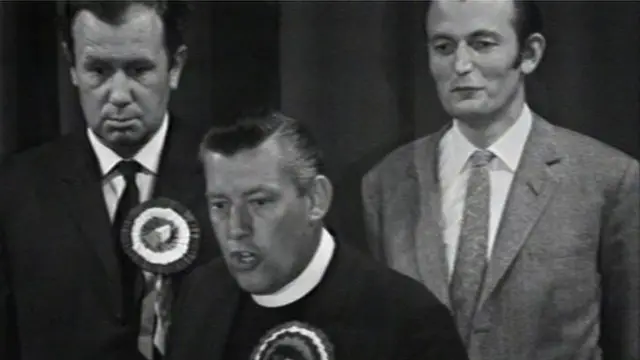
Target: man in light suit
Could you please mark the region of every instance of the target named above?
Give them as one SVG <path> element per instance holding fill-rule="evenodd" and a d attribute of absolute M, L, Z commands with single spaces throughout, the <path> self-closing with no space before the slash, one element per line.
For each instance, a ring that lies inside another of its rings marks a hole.
<path fill-rule="evenodd" d="M 539 11 L 533 2 L 511 1 L 432 1 L 426 16 L 430 67 L 441 102 L 454 120 L 442 130 L 396 149 L 365 175 L 361 184 L 368 242 L 375 256 L 397 270 L 418 279 L 450 307 L 472 360 L 529 360 L 578 359 L 636 360 L 640 358 L 640 314 L 639 163 L 625 154 L 584 135 L 552 125 L 527 107 L 523 77 L 537 69 L 545 48 Z"/>
<path fill-rule="evenodd" d="M 71 78 L 78 91 L 86 128 L 7 160 L 0 170 L 0 360 L 76 359 L 115 360 L 141 360 L 162 352 L 166 327 L 160 326 L 151 301 L 154 293 L 142 273 L 122 251 L 119 238 L 122 221 L 134 205 L 152 197 L 162 196 L 176 200 L 192 211 L 201 224 L 208 222 L 204 191 L 204 178 L 197 157 L 200 132 L 167 111 L 169 96 L 178 85 L 187 54 L 182 35 L 186 2 L 148 1 L 113 2 L 109 1 L 67 2 L 60 24 L 70 67 Z M 195 266 L 219 254 L 211 229 L 203 226 L 201 246 Z M 172 278 L 173 291 L 177 291 L 182 274 Z"/>

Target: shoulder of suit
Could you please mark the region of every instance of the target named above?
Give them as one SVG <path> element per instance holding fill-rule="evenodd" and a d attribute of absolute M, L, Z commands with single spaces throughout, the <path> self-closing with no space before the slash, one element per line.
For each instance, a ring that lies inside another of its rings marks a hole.
<path fill-rule="evenodd" d="M 399 171 L 403 171 L 414 159 L 415 151 L 424 151 L 427 146 L 427 144 L 435 138 L 436 134 L 431 134 L 426 136 L 418 138 L 395 149 L 386 155 L 365 174 L 365 178 L 382 177 L 386 175 L 393 176 L 397 175 Z"/>
<path fill-rule="evenodd" d="M 69 158 L 70 149 L 81 141 L 81 134 L 74 133 L 61 136 L 55 139 L 33 147 L 23 151 L 17 152 L 6 157 L 0 164 L 0 177 L 5 181 L 13 181 L 20 180 L 22 177 L 33 178 L 35 173 L 49 173 L 52 167 L 54 167 L 57 161 L 68 162 Z"/>
<path fill-rule="evenodd" d="M 555 138 L 554 141 L 557 147 L 560 151 L 570 163 L 587 168 L 591 171 L 596 171 L 600 170 L 611 173 L 616 173 L 616 170 L 623 171 L 629 167 L 631 163 L 636 163 L 639 161 L 623 151 L 585 134 L 566 128 L 560 126 L 554 125 Z"/>

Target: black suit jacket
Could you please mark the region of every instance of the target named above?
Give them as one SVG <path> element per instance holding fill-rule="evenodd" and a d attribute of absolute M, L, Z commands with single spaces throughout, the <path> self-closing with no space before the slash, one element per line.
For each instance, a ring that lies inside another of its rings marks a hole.
<path fill-rule="evenodd" d="M 119 269 L 104 200 L 99 165 L 84 131 L 60 139 L 7 160 L 0 171 L 0 359 L 42 360 L 51 359 L 123 360 L 136 358 L 136 331 L 121 324 L 121 288 Z M 161 158 L 153 195 L 168 197 L 181 202 L 195 214 L 202 230 L 202 242 L 196 265 L 206 262 L 219 253 L 208 219 L 204 191 L 204 180 L 197 156 L 201 133 L 187 129 L 180 120 L 172 117 Z M 180 275 L 174 279 L 176 289 L 180 284 Z"/>
<path fill-rule="evenodd" d="M 312 326 L 319 323 L 326 324 L 322 329 L 330 339 L 335 348 L 336 359 L 361 360 L 455 360 L 468 359 L 447 308 L 419 283 L 370 260 L 344 244 L 338 246 L 325 276 L 304 308 L 305 313 L 299 317 Z M 182 291 L 177 299 L 171 332 L 169 338 L 167 360 L 237 360 L 223 357 L 227 338 L 239 304 L 239 299 L 242 292 L 228 272 L 222 259 L 217 259 L 191 273 L 184 281 Z M 246 344 L 252 348 L 257 344 Z"/>

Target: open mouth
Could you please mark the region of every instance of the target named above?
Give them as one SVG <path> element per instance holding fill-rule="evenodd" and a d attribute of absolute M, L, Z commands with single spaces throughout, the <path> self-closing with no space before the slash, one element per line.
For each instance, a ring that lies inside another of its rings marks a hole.
<path fill-rule="evenodd" d="M 229 253 L 228 260 L 232 268 L 238 271 L 250 271 L 254 269 L 259 265 L 261 260 L 258 254 L 248 251 L 233 251 Z"/>

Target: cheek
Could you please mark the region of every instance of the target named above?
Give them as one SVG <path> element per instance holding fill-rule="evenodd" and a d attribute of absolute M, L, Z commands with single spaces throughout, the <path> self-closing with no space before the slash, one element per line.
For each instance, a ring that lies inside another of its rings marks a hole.
<path fill-rule="evenodd" d="M 268 254 L 270 258 L 278 259 L 278 261 L 288 267 L 294 262 L 299 252 L 300 243 L 299 239 L 305 233 L 306 225 L 302 211 L 289 211 L 284 214 L 278 214 L 269 219 L 261 218 L 256 218 L 254 225 L 255 232 L 254 237 L 255 244 Z"/>
<path fill-rule="evenodd" d="M 429 62 L 430 72 L 434 80 L 438 86 L 442 85 L 450 80 L 454 74 L 453 75 L 452 67 L 449 61 L 442 57 L 430 55 Z"/>

